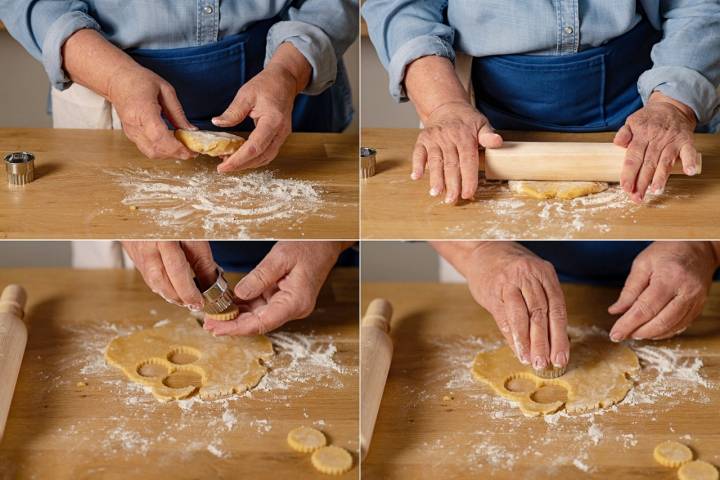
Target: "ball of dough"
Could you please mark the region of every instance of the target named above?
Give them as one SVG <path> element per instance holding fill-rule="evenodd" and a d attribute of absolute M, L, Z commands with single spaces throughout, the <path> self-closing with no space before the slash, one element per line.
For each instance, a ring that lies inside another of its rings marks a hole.
<path fill-rule="evenodd" d="M 661 443 L 656 446 L 653 453 L 655 460 L 663 466 L 675 468 L 691 461 L 693 457 L 692 451 L 685 445 L 678 442 L 669 440 Z"/>
<path fill-rule="evenodd" d="M 607 190 L 608 184 L 604 182 L 576 181 L 514 181 L 512 180 L 508 182 L 509 189 L 514 193 L 538 199 L 551 199 L 556 198 L 566 200 L 601 192 Z"/>
<path fill-rule="evenodd" d="M 311 462 L 316 469 L 322 473 L 333 475 L 339 475 L 347 472 L 351 470 L 353 463 L 352 457 L 348 451 L 340 447 L 334 446 L 327 446 L 319 449 L 314 452 L 311 457 Z"/>
<path fill-rule="evenodd" d="M 299 452 L 306 453 L 312 452 L 326 445 L 326 437 L 320 430 L 308 427 L 302 426 L 292 430 L 288 433 L 287 440 L 290 447 Z"/>
<path fill-rule="evenodd" d="M 212 156 L 217 156 L 230 155 L 240 148 L 245 141 L 243 138 L 226 132 L 199 131 L 194 131 L 178 129 L 174 131 L 174 136 L 190 150 L 199 153 Z"/>
<path fill-rule="evenodd" d="M 698 460 L 683 464 L 678 471 L 678 478 L 681 480 L 719 480 L 719 475 L 718 470 L 710 463 Z"/>

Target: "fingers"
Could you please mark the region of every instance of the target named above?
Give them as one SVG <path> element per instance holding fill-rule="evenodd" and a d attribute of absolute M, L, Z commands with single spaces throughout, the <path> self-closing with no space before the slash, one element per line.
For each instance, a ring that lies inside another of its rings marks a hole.
<path fill-rule="evenodd" d="M 505 317 L 510 327 L 513 349 L 516 353 L 520 362 L 526 365 L 530 365 L 530 337 L 529 316 L 525 300 L 519 288 L 512 286 L 503 291 L 502 298 L 505 309 Z"/>
<path fill-rule="evenodd" d="M 242 88 L 227 108 L 220 116 L 215 117 L 211 120 L 214 125 L 225 128 L 234 126 L 242 123 L 252 110 L 253 106 L 253 102 L 241 95 Z"/>
<path fill-rule="evenodd" d="M 283 277 L 290 271 L 290 266 L 286 260 L 285 255 L 277 252 L 273 249 L 266 256 L 255 268 L 238 282 L 235 288 L 235 293 L 237 297 L 243 300 L 249 300 L 259 296 L 265 291 L 272 287 Z"/>
<path fill-rule="evenodd" d="M 443 157 L 443 173 L 445 180 L 445 187 L 446 193 L 444 201 L 447 204 L 454 204 L 459 197 L 461 185 L 460 170 L 460 162 L 457 149 L 453 143 L 446 143 L 441 146 Z"/>
<path fill-rule="evenodd" d="M 622 147 L 627 148 L 631 141 L 633 137 L 631 129 L 626 123 L 619 129 L 614 138 L 613 142 L 617 145 Z"/>
<path fill-rule="evenodd" d="M 626 152 L 625 159 L 621 173 L 620 184 L 624 191 L 629 194 L 635 193 L 636 181 L 644 160 L 646 150 L 648 145 L 647 141 L 639 139 L 635 137 L 630 143 Z"/>
<path fill-rule="evenodd" d="M 632 266 L 630 273 L 619 296 L 618 300 L 608 308 L 608 312 L 613 315 L 625 313 L 632 305 L 639 296 L 647 287 L 650 281 L 650 273 L 645 266 L 639 263 L 635 262 Z"/>
<path fill-rule="evenodd" d="M 548 306 L 545 292 L 541 283 L 535 280 L 531 280 L 524 285 L 521 290 L 526 303 L 530 318 L 530 358 L 534 369 L 541 370 L 547 367 L 549 358 L 549 349 Z"/>
<path fill-rule="evenodd" d="M 660 311 L 670 302 L 675 295 L 674 291 L 664 283 L 658 282 L 651 282 L 648 286 L 637 298 L 630 308 L 615 323 L 610 332 L 610 337 L 612 341 L 617 342 L 627 339 L 636 330 L 657 316 Z"/>
<path fill-rule="evenodd" d="M 173 287 L 166 270 L 159 250 L 153 242 L 142 249 L 141 257 L 136 260 L 136 264 L 145 282 L 153 292 L 158 294 L 164 299 L 169 302 L 180 306 L 183 303 Z M 158 245 L 164 242 L 158 242 Z"/>
<path fill-rule="evenodd" d="M 434 197 L 438 196 L 444 191 L 445 185 L 443 162 L 443 157 L 442 152 L 439 146 L 435 144 L 431 144 L 426 146 L 428 153 L 428 163 L 430 178 L 430 190 L 429 194 Z"/>
<path fill-rule="evenodd" d="M 682 162 L 684 172 L 691 177 L 697 173 L 697 159 L 698 155 L 696 150 L 691 143 L 686 143 L 681 147 L 679 155 Z"/>
<path fill-rule="evenodd" d="M 184 305 L 197 310 L 202 308 L 203 300 L 201 292 L 198 290 L 193 280 L 194 274 L 192 269 L 185 256 L 184 252 L 176 242 L 158 242 L 158 248 L 165 270 L 174 290 Z"/>
<path fill-rule="evenodd" d="M 477 140 L 480 145 L 485 148 L 499 148 L 503 145 L 503 140 L 501 136 L 495 132 L 495 131 L 489 123 L 485 123 L 478 131 Z"/>
<path fill-rule="evenodd" d="M 678 156 L 679 152 L 675 144 L 671 143 L 664 148 L 660 157 L 659 163 L 652 180 L 651 186 L 649 187 L 651 192 L 657 195 L 662 194 L 669 177 L 673 165 Z"/>
<path fill-rule="evenodd" d="M 458 149 L 460 165 L 461 187 L 461 197 L 467 200 L 472 199 L 477 189 L 478 183 L 479 159 L 479 152 L 478 145 L 474 142 L 463 141 L 458 144 Z"/>
<path fill-rule="evenodd" d="M 634 340 L 649 339 L 654 339 L 673 335 L 680 332 L 686 324 L 685 322 L 692 309 L 693 306 L 689 299 L 679 296 L 675 296 L 656 316 L 646 323 L 629 334 Z"/>
<path fill-rule="evenodd" d="M 180 128 L 190 130 L 197 130 L 197 127 L 193 126 L 188 120 L 178 99 L 174 88 L 168 84 L 164 84 L 160 86 L 160 103 L 165 115 L 175 128 Z"/>
<path fill-rule="evenodd" d="M 187 159 L 194 158 L 197 154 L 189 150 L 180 142 L 176 139 L 161 118 L 160 115 L 148 115 L 143 121 L 143 126 L 141 132 L 141 140 L 135 144 L 148 158 L 157 159 L 172 158 Z"/>
<path fill-rule="evenodd" d="M 661 142 L 656 140 L 648 144 L 642 164 L 636 180 L 635 201 L 640 202 L 644 200 L 645 194 L 652 181 L 659 164 L 663 145 Z"/>
<path fill-rule="evenodd" d="M 201 285 L 211 285 L 217 278 L 217 265 L 213 257 L 209 242 L 205 241 L 188 241 L 186 242 L 181 242 L 180 245 L 184 252 L 186 259 L 198 280 Z"/>
<path fill-rule="evenodd" d="M 567 311 L 563 293 L 557 275 L 553 269 L 551 277 L 546 279 L 544 283 L 544 288 L 547 295 L 550 337 L 550 360 L 554 367 L 563 367 L 568 364 L 570 352 L 570 345 L 567 330 Z"/>
<path fill-rule="evenodd" d="M 290 132 L 290 127 L 283 124 L 282 119 L 278 120 L 271 120 L 264 118 L 259 120 L 257 125 L 248 138 L 248 140 L 235 152 L 221 163 L 217 168 L 218 172 L 222 173 L 226 173 L 234 170 L 258 167 L 270 162 L 276 157 L 282 144 Z"/>
<path fill-rule="evenodd" d="M 272 297 L 268 303 L 249 313 L 241 315 L 232 322 L 225 322 L 226 325 L 217 325 L 213 331 L 214 335 L 237 335 L 241 336 L 256 335 L 260 335 L 276 329 L 288 322 L 297 318 L 297 301 L 290 292 L 282 291 Z"/>
<path fill-rule="evenodd" d="M 428 154 L 425 146 L 420 143 L 416 143 L 413 151 L 412 160 L 412 165 L 411 180 L 417 180 L 423 177 Z"/>

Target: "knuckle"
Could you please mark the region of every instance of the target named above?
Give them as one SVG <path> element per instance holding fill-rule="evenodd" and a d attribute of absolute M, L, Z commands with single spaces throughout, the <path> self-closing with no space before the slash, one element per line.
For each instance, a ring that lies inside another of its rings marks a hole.
<path fill-rule="evenodd" d="M 547 317 L 548 311 L 547 307 L 543 306 L 536 306 L 531 309 L 530 314 L 530 323 L 544 328 L 547 324 Z"/>

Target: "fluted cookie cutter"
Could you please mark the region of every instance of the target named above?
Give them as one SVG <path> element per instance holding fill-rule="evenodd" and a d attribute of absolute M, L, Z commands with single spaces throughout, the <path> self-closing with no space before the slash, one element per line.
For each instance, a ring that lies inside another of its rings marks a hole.
<path fill-rule="evenodd" d="M 367 147 L 360 147 L 360 172 L 361 178 L 368 178 L 375 175 L 376 155 L 377 151 L 373 148 Z"/>
<path fill-rule="evenodd" d="M 196 277 L 195 282 L 202 294 L 204 299 L 204 303 L 202 311 L 207 314 L 217 315 L 223 313 L 235 304 L 235 296 L 232 289 L 225 278 L 223 269 L 217 266 L 217 278 L 209 287 L 204 288 L 200 285 Z"/>
<path fill-rule="evenodd" d="M 4 157 L 7 176 L 9 185 L 14 187 L 17 186 L 22 186 L 31 182 L 34 180 L 34 164 L 35 156 L 29 152 L 12 152 Z"/>

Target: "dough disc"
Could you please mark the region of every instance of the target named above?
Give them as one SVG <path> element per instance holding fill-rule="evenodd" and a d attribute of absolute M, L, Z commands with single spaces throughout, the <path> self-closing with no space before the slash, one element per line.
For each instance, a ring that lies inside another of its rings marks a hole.
<path fill-rule="evenodd" d="M 353 462 L 352 457 L 348 451 L 340 447 L 334 446 L 326 446 L 314 451 L 311 457 L 311 462 L 316 469 L 322 473 L 333 475 L 339 475 L 347 472 L 352 469 Z"/>
<path fill-rule="evenodd" d="M 678 476 L 680 480 L 718 480 L 720 475 L 714 465 L 707 462 L 698 460 L 684 464 L 678 471 Z"/>
<path fill-rule="evenodd" d="M 662 465 L 668 467 L 676 468 L 692 460 L 693 456 L 692 451 L 685 445 L 678 442 L 669 440 L 661 443 L 656 446 L 653 453 L 655 460 Z"/>
<path fill-rule="evenodd" d="M 306 453 L 312 452 L 326 445 L 326 437 L 320 430 L 308 427 L 302 426 L 294 429 L 289 432 L 287 437 L 287 441 L 290 447 L 299 452 Z"/>
<path fill-rule="evenodd" d="M 487 384 L 498 394 L 517 403 L 522 412 L 529 417 L 554 413 L 564 407 L 568 413 L 577 413 L 611 406 L 621 401 L 632 387 L 632 381 L 627 377 L 640 369 L 638 359 L 633 351 L 624 345 L 597 339 L 587 339 L 580 342 L 572 341 L 571 348 L 570 363 L 565 374 L 559 378 L 547 379 L 536 376 L 531 367 L 522 365 L 507 346 L 488 352 L 480 352 L 475 358 L 472 368 L 472 372 L 475 378 Z"/>
<path fill-rule="evenodd" d="M 152 394 L 160 401 L 185 398 L 197 391 L 202 400 L 243 392 L 257 385 L 268 370 L 260 361 L 273 357 L 273 345 L 266 336 L 244 337 L 214 336 L 200 327 L 194 319 L 189 318 L 159 327 L 142 330 L 129 335 L 114 338 L 107 347 L 105 357 L 109 364 L 121 369 L 131 381 L 151 387 Z"/>
<path fill-rule="evenodd" d="M 199 130 L 195 131 L 178 129 L 174 131 L 174 136 L 190 150 L 199 153 L 214 156 L 230 155 L 240 148 L 245 141 L 243 138 L 226 132 L 203 131 Z"/>
<path fill-rule="evenodd" d="M 566 200 L 601 192 L 607 190 L 608 184 L 604 182 L 572 181 L 532 181 L 512 180 L 508 182 L 509 189 L 514 193 L 538 199 L 551 199 L 556 198 Z"/>

